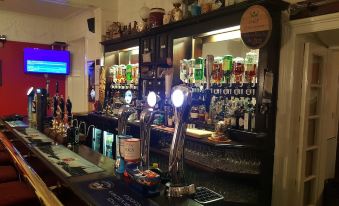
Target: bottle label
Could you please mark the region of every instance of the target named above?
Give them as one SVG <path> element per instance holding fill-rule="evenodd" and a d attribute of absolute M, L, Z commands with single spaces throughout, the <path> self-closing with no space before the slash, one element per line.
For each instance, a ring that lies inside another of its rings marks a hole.
<path fill-rule="evenodd" d="M 231 126 L 236 126 L 236 119 L 237 118 L 233 117 L 231 119 Z"/>
<path fill-rule="evenodd" d="M 168 126 L 171 127 L 172 127 L 173 123 L 173 119 L 172 118 L 168 118 Z"/>
<path fill-rule="evenodd" d="M 244 130 L 248 130 L 249 128 L 249 115 L 250 114 L 246 113 L 244 115 Z"/>
<path fill-rule="evenodd" d="M 191 112 L 190 115 L 192 119 L 194 119 L 198 118 L 199 114 L 194 112 Z"/>
<path fill-rule="evenodd" d="M 223 69 L 224 71 L 228 71 L 232 69 L 232 60 L 228 59 L 224 59 L 223 62 Z"/>
<path fill-rule="evenodd" d="M 225 117 L 224 120 L 225 126 L 227 126 L 231 125 L 231 118 Z"/>
<path fill-rule="evenodd" d="M 239 127 L 244 127 L 244 120 L 241 116 L 241 118 L 239 118 Z"/>
<path fill-rule="evenodd" d="M 251 119 L 251 130 L 253 131 L 255 128 L 255 115 L 253 115 Z"/>

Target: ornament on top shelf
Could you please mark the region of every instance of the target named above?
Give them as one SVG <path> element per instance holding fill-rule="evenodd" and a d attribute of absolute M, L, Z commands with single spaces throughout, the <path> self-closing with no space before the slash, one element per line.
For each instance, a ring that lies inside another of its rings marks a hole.
<path fill-rule="evenodd" d="M 146 6 L 145 5 L 141 8 L 140 8 L 139 12 L 139 16 L 140 16 L 142 20 L 143 21 L 138 24 L 138 30 L 139 32 L 146 31 L 148 28 L 148 22 L 150 11 L 150 9 Z"/>
<path fill-rule="evenodd" d="M 165 10 L 162 8 L 153 8 L 150 10 L 149 19 L 149 24 L 151 28 L 156 28 L 154 27 L 162 26 L 163 24 L 163 17 L 165 13 Z"/>
<path fill-rule="evenodd" d="M 163 19 L 163 25 L 169 24 L 171 21 L 172 16 L 172 12 L 168 12 L 167 14 L 164 14 Z"/>
<path fill-rule="evenodd" d="M 113 22 L 109 27 L 107 30 L 106 34 L 106 38 L 107 40 L 111 39 L 120 38 L 121 36 L 121 23 L 119 22 Z"/>
<path fill-rule="evenodd" d="M 218 9 L 222 7 L 223 3 L 219 0 L 215 0 L 212 4 L 212 9 L 211 7 L 212 11 L 213 11 Z"/>
<path fill-rule="evenodd" d="M 172 1 L 174 8 L 173 10 L 172 8 L 171 14 L 173 23 L 174 22 L 181 21 L 183 18 L 183 12 L 180 7 L 181 7 L 181 6 L 183 2 L 183 0 L 172 0 Z"/>

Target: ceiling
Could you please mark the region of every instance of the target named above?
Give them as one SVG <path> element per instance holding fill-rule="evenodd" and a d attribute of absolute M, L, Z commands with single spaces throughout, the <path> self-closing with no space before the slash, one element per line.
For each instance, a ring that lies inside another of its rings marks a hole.
<path fill-rule="evenodd" d="M 54 18 L 66 18 L 77 14 L 87 9 L 92 8 L 99 7 L 103 0 L 0 0 L 0 9 L 5 10 L 42 16 Z"/>

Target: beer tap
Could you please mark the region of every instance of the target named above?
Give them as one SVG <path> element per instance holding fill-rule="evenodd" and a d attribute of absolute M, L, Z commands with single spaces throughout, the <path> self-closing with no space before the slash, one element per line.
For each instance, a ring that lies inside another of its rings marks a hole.
<path fill-rule="evenodd" d="M 129 90 L 125 93 L 124 101 L 125 99 L 125 104 L 119 109 L 118 116 L 118 136 L 116 140 L 117 150 L 117 158 L 115 168 L 116 166 L 116 171 L 119 173 L 123 173 L 125 170 L 125 163 L 123 157 L 122 153 L 121 155 L 120 145 L 123 144 L 123 139 L 122 137 L 126 135 L 127 125 L 128 119 L 130 115 L 136 112 L 136 109 L 130 106 L 131 101 L 132 103 L 133 96 L 132 92 Z"/>
<path fill-rule="evenodd" d="M 150 161 L 149 159 L 150 141 L 151 125 L 154 119 L 154 116 L 160 112 L 156 110 L 154 110 L 155 105 L 159 102 L 160 98 L 155 92 L 150 92 L 147 97 L 147 101 L 149 108 L 145 108 L 141 113 L 140 118 L 140 128 L 141 149 L 141 167 L 143 171 L 149 169 Z"/>
<path fill-rule="evenodd" d="M 184 145 L 186 129 L 186 123 L 187 123 L 193 99 L 192 98 L 192 88 L 185 85 L 178 85 L 173 88 L 171 98 L 173 104 L 175 108 L 174 116 L 175 120 L 175 129 L 170 149 L 169 162 L 169 173 L 171 180 L 169 184 L 166 185 L 168 186 L 167 195 L 170 197 L 179 197 L 187 195 L 195 194 L 195 188 L 194 184 L 190 184 L 190 185 L 185 182 L 183 165 L 184 159 Z"/>

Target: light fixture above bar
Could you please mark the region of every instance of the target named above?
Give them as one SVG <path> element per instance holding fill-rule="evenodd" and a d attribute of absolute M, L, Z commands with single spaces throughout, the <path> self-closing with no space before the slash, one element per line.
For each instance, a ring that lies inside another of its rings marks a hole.
<path fill-rule="evenodd" d="M 203 42 L 207 43 L 208 42 L 217 42 L 235 39 L 240 39 L 241 37 L 240 26 L 232 26 L 234 27 L 230 27 L 226 28 L 203 33 L 194 37 L 195 38 L 203 38 Z"/>

